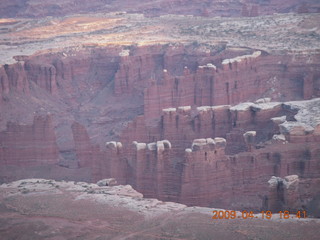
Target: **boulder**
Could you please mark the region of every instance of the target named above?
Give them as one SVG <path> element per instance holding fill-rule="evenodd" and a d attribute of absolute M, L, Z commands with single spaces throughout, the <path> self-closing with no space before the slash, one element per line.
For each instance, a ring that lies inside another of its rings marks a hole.
<path fill-rule="evenodd" d="M 116 179 L 112 178 L 107 178 L 109 179 L 103 179 L 98 181 L 97 184 L 97 185 L 101 187 L 106 186 L 114 186 L 118 185 Z"/>
<path fill-rule="evenodd" d="M 248 144 L 254 144 L 255 142 L 256 135 L 256 131 L 247 131 L 247 132 L 243 134 L 244 139 L 247 145 Z"/>

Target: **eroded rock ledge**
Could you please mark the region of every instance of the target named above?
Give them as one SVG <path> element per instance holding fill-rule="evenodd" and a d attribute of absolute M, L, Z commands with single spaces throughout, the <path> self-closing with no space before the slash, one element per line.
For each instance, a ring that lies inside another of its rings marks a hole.
<path fill-rule="evenodd" d="M 285 239 L 290 238 L 296 240 L 303 238 L 314 239 L 318 230 L 319 220 L 310 218 L 302 219 L 290 218 L 292 219 L 281 220 L 279 214 L 273 214 L 272 220 L 262 220 L 261 214 L 257 214 L 258 219 L 220 219 L 212 220 L 213 210 L 225 210 L 212 208 L 190 207 L 176 203 L 164 202 L 154 199 L 146 199 L 129 185 L 108 187 L 106 186 L 100 187 L 96 184 L 81 182 L 71 182 L 40 179 L 26 179 L 0 185 L 0 207 L 1 237 L 5 239 L 11 239 L 22 233 L 25 238 L 32 239 L 47 239 L 58 238 L 69 239 L 76 238 L 97 239 L 101 238 L 120 239 L 138 238 L 143 240 L 164 238 L 193 239 L 200 239 L 205 236 L 221 236 L 225 239 L 243 238 L 243 232 L 247 232 L 245 237 L 256 238 L 262 234 L 270 236 L 270 232 L 278 239 Z M 242 214 L 237 212 L 238 217 Z"/>

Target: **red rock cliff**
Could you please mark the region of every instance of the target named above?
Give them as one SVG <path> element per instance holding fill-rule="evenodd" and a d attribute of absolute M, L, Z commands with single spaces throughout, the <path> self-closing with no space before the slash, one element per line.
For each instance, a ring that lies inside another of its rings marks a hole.
<path fill-rule="evenodd" d="M 55 133 L 53 127 L 51 116 L 35 116 L 34 120 L 32 125 L 21 125 L 14 123 L 8 123 L 6 130 L 0 133 L 0 158 L 2 166 L 8 165 L 24 167 L 24 166 L 57 164 L 58 160 L 58 150 Z"/>
<path fill-rule="evenodd" d="M 23 127 L 18 123 L 1 132 L 2 146 L 0 159 L 3 164 L 21 166 L 26 153 L 31 164 L 39 164 L 43 161 L 70 167 L 72 163 L 62 164 L 61 156 L 64 161 L 73 161 L 73 168 L 79 168 L 68 177 L 72 178 L 83 169 L 90 169 L 88 180 L 93 181 L 107 177 L 114 177 L 121 183 L 131 184 L 147 196 L 196 205 L 232 208 L 242 210 L 267 208 L 275 198 L 267 182 L 272 176 L 283 177 L 294 175 L 308 179 L 313 190 L 319 176 L 318 159 L 319 126 L 311 124 L 312 120 L 305 119 L 305 110 L 318 112 L 314 100 L 300 105 L 276 103 L 285 101 L 309 99 L 319 96 L 319 55 L 278 55 L 250 49 L 234 51 L 227 49 L 217 52 L 213 49 L 205 51 L 192 45 L 168 44 L 164 45 L 137 47 L 112 47 L 95 50 L 84 50 L 76 54 L 72 51 L 64 53 L 33 56 L 22 62 L 0 68 L 1 80 L 1 105 L 6 111 L 1 117 L 1 123 L 19 119 L 19 111 L 27 118 L 39 110 L 54 113 L 53 120 L 35 120 L 33 127 Z M 257 101 L 257 103 L 246 103 L 234 106 L 240 102 Z M 18 111 L 8 111 L 13 104 Z M 26 150 L 17 146 L 28 146 Z M 64 139 L 69 139 L 66 145 Z"/>

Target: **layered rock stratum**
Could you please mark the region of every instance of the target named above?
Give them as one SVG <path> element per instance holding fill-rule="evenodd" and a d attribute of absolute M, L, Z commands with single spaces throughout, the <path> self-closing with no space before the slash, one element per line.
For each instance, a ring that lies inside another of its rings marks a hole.
<path fill-rule="evenodd" d="M 106 178 L 115 178 L 117 182 L 124 185 L 129 184 L 146 197 L 196 206 L 255 211 L 270 210 L 274 211 L 287 210 L 293 212 L 305 209 L 311 217 L 320 217 L 320 181 L 320 55 L 319 2 L 310 0 L 302 4 L 297 1 L 192 1 L 130 1 L 133 8 L 122 6 L 123 1 L 95 1 L 89 6 L 76 4 L 77 1 L 57 1 L 53 4 L 37 1 L 17 1 L 3 2 L 0 17 L 0 34 L 0 182 L 5 183 L 31 177 L 93 182 Z"/>

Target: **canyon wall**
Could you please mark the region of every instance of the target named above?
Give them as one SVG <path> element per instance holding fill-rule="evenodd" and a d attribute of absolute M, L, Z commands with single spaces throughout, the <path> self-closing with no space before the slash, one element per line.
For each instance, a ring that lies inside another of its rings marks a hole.
<path fill-rule="evenodd" d="M 283 58 L 277 60 L 275 56 L 261 56 L 262 52 L 258 51 L 250 55 L 244 55 L 238 58 L 224 59 L 222 63 L 218 63 L 221 67 L 217 67 L 210 62 L 203 66 L 199 66 L 195 72 L 190 72 L 186 66 L 183 76 L 170 75 L 170 70 L 165 69 L 162 84 L 154 84 L 145 90 L 145 108 L 144 112 L 147 119 L 158 117 L 162 110 L 166 108 L 193 105 L 202 106 L 225 105 L 234 104 L 250 100 L 254 100 L 260 97 L 270 97 L 274 101 L 285 101 L 291 99 L 309 99 L 318 96 L 318 91 L 314 86 L 319 80 L 319 72 L 313 66 L 302 68 L 298 66 L 300 60 L 305 62 L 308 58 L 295 60 Z M 280 60 L 281 64 L 275 62 Z"/>
<path fill-rule="evenodd" d="M 154 143 L 134 143 L 137 147 L 136 153 L 130 154 L 136 163 L 140 163 L 136 168 L 135 180 L 129 181 L 135 188 L 149 196 L 151 188 L 158 192 L 157 196 L 164 199 L 181 202 L 192 205 L 213 206 L 224 208 L 243 209 L 252 210 L 271 209 L 276 210 L 272 206 L 273 197 L 268 194 L 269 188 L 268 181 L 272 176 L 285 177 L 291 175 L 298 175 L 308 186 L 309 190 L 297 193 L 298 199 L 304 199 L 295 202 L 289 195 L 288 205 L 283 204 L 281 210 L 284 206 L 293 211 L 304 208 L 311 211 L 312 199 L 317 198 L 319 191 L 317 185 L 319 178 L 319 122 L 312 126 L 298 122 L 293 117 L 299 115 L 298 108 L 293 108 L 293 104 L 273 103 L 246 103 L 234 106 L 198 107 L 194 112 L 188 107 L 165 109 L 158 125 L 140 131 L 147 133 L 158 132 L 151 128 L 159 128 L 159 138 L 169 139 L 170 146 L 165 153 L 156 148 L 161 141 Z M 159 175 L 163 168 L 160 163 L 170 167 L 165 171 L 168 175 L 161 175 L 162 195 L 160 185 L 151 185 L 159 183 Z M 315 109 L 314 114 L 310 113 L 312 118 L 318 114 L 317 106 L 319 99 L 306 109 Z M 227 141 L 223 138 L 209 138 L 213 136 L 226 136 Z M 133 125 L 129 128 L 133 128 L 140 125 Z M 305 198 L 307 191 L 310 196 Z M 169 195 L 171 189 L 174 195 Z M 300 103 L 307 104 L 308 100 Z M 150 138 L 155 139 L 156 135 Z M 295 203 L 290 205 L 290 201 Z"/>
<path fill-rule="evenodd" d="M 205 50 L 190 45 L 186 47 L 177 44 L 125 48 L 119 47 L 92 50 L 84 50 L 76 55 L 72 51 L 64 53 L 55 53 L 23 58 L 16 64 L 0 66 L 1 82 L 0 94 L 4 97 L 11 92 L 23 93 L 30 97 L 31 82 L 41 88 L 72 105 L 83 103 L 91 98 L 105 87 L 112 88 L 107 84 L 113 84 L 113 91 L 116 96 L 139 95 L 144 97 L 144 114 L 147 119 L 160 116 L 162 109 L 173 107 L 188 106 L 207 106 L 230 104 L 234 104 L 263 97 L 270 97 L 274 101 L 281 101 L 307 99 L 319 96 L 319 72 L 317 63 L 320 58 L 318 54 L 307 55 L 303 54 L 283 55 L 276 55 L 244 48 L 237 51 L 230 50 L 218 51 L 207 46 Z M 1 102 L 5 101 L 2 97 Z"/>
<path fill-rule="evenodd" d="M 256 210 L 289 206 L 293 209 L 308 208 L 319 193 L 315 187 L 320 177 L 318 107 L 320 94 L 319 90 L 320 80 L 319 54 L 274 54 L 246 48 L 236 50 L 228 49 L 217 52 L 217 48 L 188 46 L 177 44 L 158 45 L 152 46 L 113 47 L 56 53 L 41 54 L 22 59 L 16 64 L 0 66 L 0 105 L 1 109 L 0 158 L 1 166 L 15 166 L 53 164 L 62 169 L 66 168 L 75 170 L 68 173 L 68 179 L 74 179 L 85 168 L 87 181 L 96 181 L 103 178 L 114 177 L 121 184 L 130 184 L 147 197 L 156 197 L 164 200 L 181 202 L 192 205 L 209 206 L 242 210 L 251 209 Z M 283 178 L 296 174 L 304 185 L 309 184 L 309 192 L 302 187 L 293 194 L 284 192 L 279 194 L 267 183 L 272 176 Z M 291 200 L 302 195 L 303 202 Z M 284 199 L 281 205 L 277 204 L 281 195 Z M 295 99 L 296 103 L 284 103 Z M 49 116 L 40 118 L 40 113 Z"/>

